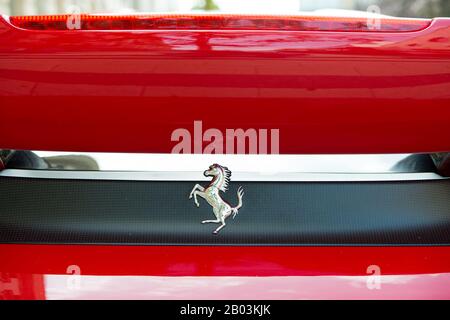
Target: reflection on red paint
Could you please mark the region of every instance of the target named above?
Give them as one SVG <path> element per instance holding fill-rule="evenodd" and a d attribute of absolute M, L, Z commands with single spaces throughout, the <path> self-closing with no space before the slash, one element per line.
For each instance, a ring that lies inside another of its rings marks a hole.
<path fill-rule="evenodd" d="M 1 294 L 4 299 L 227 299 L 428 299 L 450 299 L 450 247 L 268 247 L 150 246 L 51 245 L 0 245 L 0 272 L 2 281 Z M 380 290 L 370 281 L 374 265 L 379 268 Z M 77 267 L 76 279 L 68 271 L 72 265 Z"/>
<path fill-rule="evenodd" d="M 81 276 L 77 287 L 68 286 L 71 275 L 38 275 L 16 274 L 7 278 L 2 275 L 3 279 L 0 283 L 0 299 L 11 300 L 40 300 L 44 299 L 53 300 L 114 300 L 118 299 L 125 300 L 225 300 L 267 300 L 290 299 L 346 299 L 350 300 L 383 299 L 408 299 L 412 300 L 421 299 L 446 300 L 450 299 L 450 272 L 439 274 L 401 275 L 381 276 L 380 287 L 375 289 L 368 287 L 368 276 L 314 276 L 272 277 L 165 277 L 143 276 Z"/>
<path fill-rule="evenodd" d="M 40 274 L 7 273 L 0 272 L 0 300 L 43 300 L 46 298 L 45 293 L 44 276 Z"/>
<path fill-rule="evenodd" d="M 427 27 L 432 20 L 426 19 L 409 19 L 380 17 L 376 28 L 372 27 L 370 22 L 375 18 L 369 19 L 364 17 L 360 18 L 332 17 L 289 15 L 261 15 L 227 14 L 150 14 L 116 15 L 74 14 L 70 15 L 19 16 L 10 17 L 10 22 L 17 27 L 32 30 L 43 30 L 62 31 L 73 30 L 68 22 L 75 17 L 80 20 L 76 29 L 83 30 L 232 30 L 236 31 L 243 30 L 266 30 L 289 31 L 332 31 L 355 32 L 407 32 L 420 30 Z"/>
<path fill-rule="evenodd" d="M 370 289 L 367 285 L 368 278 L 364 276 L 307 276 L 285 277 L 162 277 L 140 276 L 83 276 L 79 290 L 68 290 L 66 286 L 67 276 L 51 275 L 45 275 L 47 299 L 137 299 L 160 300 L 265 300 L 292 299 L 344 299 L 348 300 L 383 299 L 436 299 L 450 299 L 450 273 L 440 274 L 382 276 L 379 289 Z"/>

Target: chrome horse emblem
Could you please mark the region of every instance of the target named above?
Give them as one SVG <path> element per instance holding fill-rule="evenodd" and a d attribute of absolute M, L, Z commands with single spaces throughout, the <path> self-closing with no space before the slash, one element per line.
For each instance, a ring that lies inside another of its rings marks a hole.
<path fill-rule="evenodd" d="M 205 188 L 198 184 L 195 185 L 190 194 L 189 199 L 194 198 L 194 201 L 197 207 L 199 207 L 197 196 L 199 196 L 207 201 L 212 207 L 216 220 L 206 220 L 202 221 L 202 224 L 211 223 L 218 223 L 221 225 L 213 231 L 213 234 L 218 234 L 218 232 L 226 226 L 225 220 L 231 215 L 233 215 L 233 220 L 238 213 L 238 211 L 242 206 L 242 200 L 244 193 L 242 187 L 239 187 L 237 192 L 238 204 L 236 207 L 232 207 L 229 203 L 222 199 L 219 193 L 220 191 L 225 192 L 227 191 L 231 175 L 231 171 L 227 168 L 214 163 L 203 173 L 207 177 L 212 177 L 210 184 Z"/>

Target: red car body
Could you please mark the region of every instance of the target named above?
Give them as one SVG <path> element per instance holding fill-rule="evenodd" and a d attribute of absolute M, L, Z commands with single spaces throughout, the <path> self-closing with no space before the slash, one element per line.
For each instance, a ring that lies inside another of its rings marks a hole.
<path fill-rule="evenodd" d="M 389 31 L 215 30 L 92 30 L 70 31 L 22 29 L 12 25 L 6 17 L 0 19 L 0 113 L 1 117 L 0 148 L 21 150 L 170 153 L 173 146 L 170 135 L 175 128 L 191 128 L 194 121 L 202 119 L 204 125 L 222 130 L 229 128 L 280 128 L 280 154 L 430 153 L 450 151 L 450 19 L 435 19 L 411 31 Z M 129 246 L 0 244 L 0 297 L 7 299 L 96 298 L 181 299 L 185 298 L 240 299 L 402 299 L 450 299 L 450 248 L 446 246 L 269 247 L 257 246 Z M 82 278 L 91 285 L 87 290 L 74 293 L 61 292 L 74 261 L 82 265 Z M 383 290 L 369 290 L 365 283 L 372 264 L 382 267 Z"/>

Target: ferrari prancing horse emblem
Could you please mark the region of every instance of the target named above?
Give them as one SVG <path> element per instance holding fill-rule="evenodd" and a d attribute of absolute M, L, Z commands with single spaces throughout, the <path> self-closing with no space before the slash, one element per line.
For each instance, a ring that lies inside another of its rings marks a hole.
<path fill-rule="evenodd" d="M 233 215 L 233 220 L 238 213 L 238 211 L 242 206 L 242 200 L 244 193 L 242 187 L 239 187 L 237 192 L 238 204 L 236 207 L 231 207 L 231 205 L 221 198 L 219 191 L 226 192 L 228 189 L 228 185 L 230 181 L 231 171 L 227 168 L 214 163 L 203 173 L 207 177 L 212 177 L 212 180 L 206 188 L 198 184 L 195 185 L 190 194 L 189 199 L 194 198 L 195 204 L 199 207 L 197 196 L 199 196 L 207 201 L 212 207 L 216 220 L 206 220 L 202 221 L 202 224 L 211 223 L 217 223 L 221 225 L 213 231 L 213 234 L 218 234 L 218 232 L 226 226 L 225 220 L 231 215 Z"/>

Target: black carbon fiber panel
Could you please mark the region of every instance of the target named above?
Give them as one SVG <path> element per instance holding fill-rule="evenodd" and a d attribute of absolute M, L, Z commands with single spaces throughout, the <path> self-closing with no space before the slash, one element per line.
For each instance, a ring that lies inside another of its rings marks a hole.
<path fill-rule="evenodd" d="M 217 235 L 212 234 L 216 224 L 200 224 L 203 219 L 214 219 L 211 207 L 201 198 L 199 209 L 187 198 L 195 182 L 107 181 L 30 179 L 1 177 L 0 182 L 0 243 L 57 243 L 124 244 L 235 245 L 445 245 L 450 245 L 450 180 L 395 182 L 301 182 L 297 183 L 271 182 L 260 182 L 232 183 L 231 189 L 223 196 L 232 204 L 236 203 L 236 189 L 241 184 L 245 190 L 244 205 L 235 219 L 229 218 L 226 227 Z"/>

